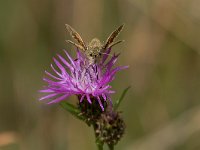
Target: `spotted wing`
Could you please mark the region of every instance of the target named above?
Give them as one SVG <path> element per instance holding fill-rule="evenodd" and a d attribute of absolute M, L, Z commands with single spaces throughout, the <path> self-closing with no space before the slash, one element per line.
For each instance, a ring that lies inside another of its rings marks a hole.
<path fill-rule="evenodd" d="M 103 49 L 105 49 L 109 48 L 111 44 L 112 44 L 114 40 L 119 34 L 123 28 L 124 27 L 124 23 L 123 25 L 119 26 L 116 30 L 112 32 L 106 41 L 105 46 L 104 44 Z"/>
<path fill-rule="evenodd" d="M 68 31 L 72 37 L 73 38 L 76 40 L 78 40 L 76 41 L 80 44 L 80 48 L 81 46 L 84 51 L 87 50 L 87 47 L 81 37 L 75 30 L 76 29 L 73 29 L 70 25 L 66 24 L 66 27 Z"/>

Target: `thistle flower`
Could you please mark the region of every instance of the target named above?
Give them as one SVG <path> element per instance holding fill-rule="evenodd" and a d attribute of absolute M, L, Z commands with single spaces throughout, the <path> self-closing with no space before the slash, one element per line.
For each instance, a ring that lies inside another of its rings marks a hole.
<path fill-rule="evenodd" d="M 93 100 L 97 100 L 103 112 L 104 111 L 104 107 L 101 100 L 102 99 L 107 102 L 108 100 L 111 101 L 110 94 L 114 93 L 109 84 L 115 77 L 115 73 L 123 69 L 127 68 L 127 66 L 123 66 L 114 68 L 113 67 L 116 62 L 119 55 L 113 55 L 108 61 L 108 56 L 111 50 L 112 49 L 108 49 L 104 55 L 100 59 L 97 63 L 91 64 L 85 55 L 78 50 L 77 51 L 77 57 L 78 58 L 74 59 L 64 50 L 65 53 L 68 58 L 68 61 L 60 55 L 58 54 L 58 58 L 53 58 L 56 68 L 51 64 L 52 69 L 56 75 L 54 75 L 46 71 L 45 72 L 48 77 L 44 77 L 43 79 L 48 85 L 44 87 L 44 89 L 39 91 L 48 94 L 40 98 L 40 100 L 51 99 L 47 104 L 57 103 L 67 98 L 72 95 L 78 95 L 80 103 L 86 99 L 91 105 Z"/>

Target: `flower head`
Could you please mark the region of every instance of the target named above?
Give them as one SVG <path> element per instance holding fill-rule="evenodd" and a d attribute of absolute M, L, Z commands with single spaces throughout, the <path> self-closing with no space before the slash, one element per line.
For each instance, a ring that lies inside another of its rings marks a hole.
<path fill-rule="evenodd" d="M 109 84 L 114 78 L 117 71 L 127 68 L 127 66 L 118 67 L 114 68 L 113 67 L 119 55 L 113 55 L 110 60 L 107 60 L 109 52 L 110 54 L 111 49 L 108 49 L 106 53 L 107 55 L 103 55 L 97 63 L 91 64 L 85 55 L 78 50 L 77 51 L 77 57 L 78 58 L 74 59 L 64 50 L 65 53 L 68 58 L 68 61 L 60 55 L 58 53 L 58 59 L 53 58 L 56 68 L 51 64 L 52 69 L 56 75 L 54 75 L 46 71 L 45 72 L 48 77 L 44 77 L 43 79 L 48 85 L 44 87 L 44 89 L 39 91 L 48 94 L 39 99 L 42 100 L 51 98 L 51 101 L 48 102 L 48 104 L 57 103 L 63 100 L 72 95 L 79 95 L 81 103 L 85 98 L 90 104 L 92 103 L 91 99 L 97 100 L 103 112 L 104 108 L 102 104 L 101 99 L 105 101 L 110 100 L 110 94 L 114 93 Z"/>

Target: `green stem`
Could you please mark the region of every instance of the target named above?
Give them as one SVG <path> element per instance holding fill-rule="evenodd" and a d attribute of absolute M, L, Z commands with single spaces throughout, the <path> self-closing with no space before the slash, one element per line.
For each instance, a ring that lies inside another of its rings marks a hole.
<path fill-rule="evenodd" d="M 114 145 L 108 145 L 109 149 L 110 150 L 114 150 Z"/>
<path fill-rule="evenodd" d="M 99 140 L 95 132 L 95 124 L 93 124 L 94 131 L 96 139 L 96 144 L 98 148 L 98 150 L 103 150 L 103 147 L 104 143 Z"/>
<path fill-rule="evenodd" d="M 103 150 L 103 144 L 97 143 L 98 150 Z"/>

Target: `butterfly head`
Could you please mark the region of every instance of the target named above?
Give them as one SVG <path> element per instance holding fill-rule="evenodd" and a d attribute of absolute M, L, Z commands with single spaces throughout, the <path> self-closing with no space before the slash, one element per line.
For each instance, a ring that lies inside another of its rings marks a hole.
<path fill-rule="evenodd" d="M 87 56 L 92 58 L 95 59 L 101 55 L 102 47 L 103 47 L 99 39 L 95 38 L 93 39 L 92 39 L 90 43 L 89 43 L 87 47 L 86 54 Z"/>

